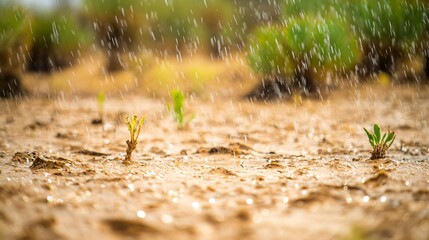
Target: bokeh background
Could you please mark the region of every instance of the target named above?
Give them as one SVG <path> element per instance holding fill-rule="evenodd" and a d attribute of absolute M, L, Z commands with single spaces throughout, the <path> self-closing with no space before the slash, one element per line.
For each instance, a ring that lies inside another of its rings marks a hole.
<path fill-rule="evenodd" d="M 137 0 L 46 0 L 42 1 L 30 0 L 11 1 L 2 0 L 0 6 L 0 97 L 21 97 L 27 94 L 93 94 L 102 90 L 110 94 L 144 94 L 152 96 L 167 96 L 172 89 L 178 88 L 188 93 L 208 98 L 214 94 L 222 96 L 245 96 L 258 99 L 288 98 L 294 94 L 320 98 L 336 86 L 355 85 L 369 81 L 375 81 L 385 85 L 401 83 L 418 84 L 426 83 L 429 72 L 428 55 L 428 0 L 383 0 L 379 1 L 361 0 L 329 0 L 325 1 L 309 0 L 274 0 L 270 1 L 250 0 Z"/>

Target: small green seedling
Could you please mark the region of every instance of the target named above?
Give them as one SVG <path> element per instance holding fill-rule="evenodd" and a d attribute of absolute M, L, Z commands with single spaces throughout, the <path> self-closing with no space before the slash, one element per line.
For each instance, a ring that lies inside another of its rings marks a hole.
<path fill-rule="evenodd" d="M 103 91 L 101 91 L 98 93 L 97 100 L 97 106 L 99 117 L 95 119 L 92 120 L 92 124 L 97 125 L 102 124 L 103 122 L 104 109 L 105 99 L 105 95 Z"/>
<path fill-rule="evenodd" d="M 178 90 L 174 90 L 170 93 L 173 99 L 173 108 L 169 107 L 170 111 L 172 111 L 173 115 L 174 118 L 178 125 L 178 129 L 184 129 L 193 119 L 195 114 L 191 114 L 193 115 L 187 117 L 185 113 L 185 96 L 182 91 Z"/>
<path fill-rule="evenodd" d="M 390 148 L 394 141 L 396 137 L 395 133 L 392 131 L 388 130 L 388 132 L 383 134 L 383 136 L 381 136 L 381 131 L 379 125 L 375 124 L 374 125 L 374 131 L 375 132 L 371 133 L 366 129 L 364 127 L 364 130 L 368 136 L 369 142 L 372 146 L 371 159 L 375 159 L 384 158 L 386 154 L 386 151 Z"/>
<path fill-rule="evenodd" d="M 124 164 L 131 164 L 132 162 L 131 156 L 133 151 L 136 149 L 137 143 L 138 138 L 141 130 L 141 128 L 145 120 L 144 116 L 140 118 L 139 120 L 137 116 L 130 117 L 129 115 L 125 117 L 125 121 L 128 126 L 128 128 L 130 135 L 130 139 L 126 141 L 127 145 L 126 154 L 125 158 L 123 161 Z"/>
<path fill-rule="evenodd" d="M 100 91 L 98 94 L 97 99 L 99 118 L 102 120 L 103 119 L 104 111 L 104 107 L 105 99 L 106 99 L 105 95 L 103 91 Z"/>
<path fill-rule="evenodd" d="M 97 100 L 97 104 L 99 116 L 99 120 L 101 124 L 103 121 L 104 110 L 105 98 L 106 98 L 104 93 L 105 92 L 101 91 L 98 93 Z"/>

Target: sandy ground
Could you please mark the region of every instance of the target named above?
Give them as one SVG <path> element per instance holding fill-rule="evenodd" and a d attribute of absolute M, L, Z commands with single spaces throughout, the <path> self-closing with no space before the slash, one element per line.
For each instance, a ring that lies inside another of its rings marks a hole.
<path fill-rule="evenodd" d="M 358 89 L 337 90 L 324 100 L 305 100 L 300 104 L 288 102 L 266 103 L 253 103 L 242 100 L 208 100 L 188 99 L 187 107 L 196 116 L 187 130 L 178 131 L 163 101 L 139 97 L 107 98 L 104 125 L 92 125 L 90 121 L 98 115 L 94 98 L 31 97 L 20 100 L 1 100 L 0 106 L 0 239 L 310 239 L 429 239 L 429 88 L 425 86 L 412 87 L 398 86 L 385 88 L 373 85 L 366 85 Z M 397 133 L 397 140 L 385 159 L 369 160 L 370 147 L 361 127 L 369 127 L 376 122 L 385 130 L 388 126 Z M 122 165 L 128 133 L 122 118 L 127 113 L 147 116 L 137 148 L 133 155 L 135 163 L 129 166 Z"/>

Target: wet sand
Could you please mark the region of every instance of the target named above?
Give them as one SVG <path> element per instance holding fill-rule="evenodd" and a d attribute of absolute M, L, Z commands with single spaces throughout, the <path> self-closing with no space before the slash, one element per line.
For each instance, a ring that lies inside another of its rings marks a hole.
<path fill-rule="evenodd" d="M 97 117 L 96 103 L 93 98 L 64 98 L 30 97 L 20 101 L 0 100 L 0 239 L 279 239 L 429 239 L 429 88 L 425 86 L 409 87 L 405 86 L 383 87 L 372 85 L 364 85 L 357 89 L 335 90 L 326 100 L 305 100 L 298 102 L 253 103 L 245 100 L 213 99 L 188 99 L 187 108 L 196 115 L 187 129 L 179 131 L 163 101 L 138 96 L 107 98 L 104 125 L 92 125 L 91 120 Z M 397 133 L 397 139 L 385 159 L 370 160 L 370 146 L 362 129 L 374 123 L 380 123 L 384 132 L 388 126 Z M 133 157 L 135 163 L 129 166 L 122 165 L 128 136 L 127 128 L 123 121 L 124 114 L 145 115 L 147 119 Z"/>

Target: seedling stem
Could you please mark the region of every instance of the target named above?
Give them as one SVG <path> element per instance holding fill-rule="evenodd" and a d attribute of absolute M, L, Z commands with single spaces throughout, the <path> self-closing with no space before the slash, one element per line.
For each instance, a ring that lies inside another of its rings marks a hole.
<path fill-rule="evenodd" d="M 136 148 L 137 144 L 137 142 L 141 129 L 142 126 L 145 120 L 144 116 L 139 120 L 137 116 L 130 117 L 130 115 L 126 116 L 125 120 L 128 126 L 128 128 L 130 135 L 130 139 L 126 141 L 127 146 L 125 159 L 123 161 L 124 164 L 130 164 L 133 162 L 131 157 L 132 153 Z"/>

